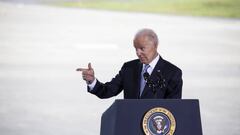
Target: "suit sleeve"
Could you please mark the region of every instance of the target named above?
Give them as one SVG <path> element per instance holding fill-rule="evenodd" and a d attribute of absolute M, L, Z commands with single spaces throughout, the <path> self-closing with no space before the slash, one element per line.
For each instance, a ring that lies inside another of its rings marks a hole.
<path fill-rule="evenodd" d="M 182 95 L 182 88 L 183 84 L 182 75 L 182 71 L 179 69 L 178 69 L 173 76 L 167 87 L 168 89 L 167 94 L 166 92 L 166 97 L 164 98 L 177 99 L 181 99 Z"/>
<path fill-rule="evenodd" d="M 108 98 L 118 95 L 123 89 L 123 83 L 125 67 L 123 64 L 123 66 L 117 75 L 109 82 L 103 83 L 97 80 L 97 82 L 94 88 L 90 91 L 88 87 L 88 92 L 89 92 L 97 96 L 98 97 L 103 99 L 104 98 Z"/>

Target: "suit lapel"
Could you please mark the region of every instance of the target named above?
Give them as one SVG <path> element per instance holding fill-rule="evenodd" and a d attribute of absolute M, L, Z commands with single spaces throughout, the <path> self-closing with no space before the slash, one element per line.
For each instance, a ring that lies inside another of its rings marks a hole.
<path fill-rule="evenodd" d="M 137 85 L 135 87 L 137 91 L 136 93 L 136 97 L 139 98 L 140 98 L 139 94 L 140 96 L 140 90 L 141 76 L 142 67 L 142 63 L 139 61 L 136 67 L 136 68 L 135 72 L 136 70 L 134 77 L 135 77 L 137 78 L 133 79 L 137 81 L 133 84 Z"/>

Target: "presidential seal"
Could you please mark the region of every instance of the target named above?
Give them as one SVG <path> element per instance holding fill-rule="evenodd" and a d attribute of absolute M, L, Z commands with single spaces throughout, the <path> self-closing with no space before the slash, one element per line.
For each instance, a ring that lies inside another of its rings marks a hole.
<path fill-rule="evenodd" d="M 176 122 L 174 117 L 171 112 L 164 108 L 160 107 L 157 107 L 150 110 L 145 114 L 142 122 L 143 130 L 146 135 L 173 135 L 176 127 Z"/>

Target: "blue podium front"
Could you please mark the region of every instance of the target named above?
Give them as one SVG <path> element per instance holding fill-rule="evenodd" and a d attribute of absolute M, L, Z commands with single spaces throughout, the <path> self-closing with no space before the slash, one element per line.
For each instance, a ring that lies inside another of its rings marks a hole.
<path fill-rule="evenodd" d="M 199 101 L 192 99 L 183 99 L 185 100 L 177 99 L 125 99 L 121 100 L 116 100 L 103 114 L 101 120 L 101 129 L 100 134 L 103 135 L 194 135 L 202 135 L 201 119 L 200 116 Z"/>

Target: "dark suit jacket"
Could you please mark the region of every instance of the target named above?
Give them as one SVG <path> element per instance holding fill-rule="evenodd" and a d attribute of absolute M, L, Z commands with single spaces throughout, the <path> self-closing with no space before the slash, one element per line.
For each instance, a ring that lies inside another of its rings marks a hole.
<path fill-rule="evenodd" d="M 90 91 L 88 87 L 88 91 L 93 94 L 94 94 L 100 98 L 107 98 L 118 95 L 123 89 L 124 91 L 124 98 L 127 99 L 139 99 L 137 98 L 148 99 L 155 98 L 152 88 L 151 88 L 146 85 L 140 98 L 140 84 L 142 67 L 142 63 L 141 63 L 138 58 L 137 60 L 130 61 L 125 63 L 124 64 L 118 74 L 111 81 L 106 83 L 102 83 L 97 80 L 97 82 L 94 88 Z M 155 81 L 159 80 L 159 70 L 161 75 L 165 80 L 167 85 L 163 88 L 158 87 L 156 90 L 157 98 L 181 98 L 182 92 L 182 83 L 183 85 L 182 76 L 182 70 L 177 67 L 169 62 L 165 60 L 160 57 L 160 58 L 153 71 L 150 77 L 151 79 Z"/>

